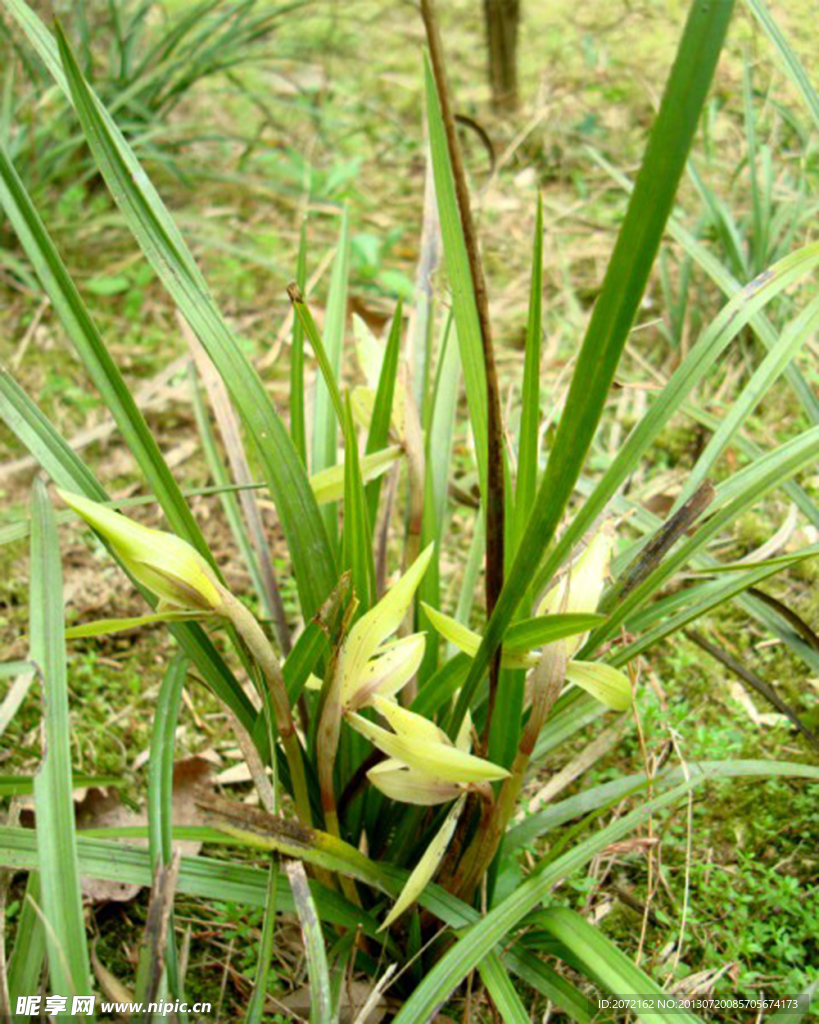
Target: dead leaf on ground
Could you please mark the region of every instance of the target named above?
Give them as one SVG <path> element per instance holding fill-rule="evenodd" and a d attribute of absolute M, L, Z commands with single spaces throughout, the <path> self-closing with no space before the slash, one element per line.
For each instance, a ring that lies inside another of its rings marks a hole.
<path fill-rule="evenodd" d="M 342 986 L 340 1005 L 339 1024 L 353 1024 L 372 992 L 372 984 L 354 980 L 351 984 Z M 306 1020 L 310 1018 L 311 997 L 309 986 L 303 986 L 284 997 L 271 1002 L 271 1009 L 285 1009 L 295 1016 Z M 390 1008 L 390 1001 L 382 995 L 368 1014 L 366 1024 L 380 1024 Z"/>
<path fill-rule="evenodd" d="M 172 822 L 174 826 L 196 826 L 204 824 L 204 816 L 195 799 L 196 795 L 212 788 L 209 762 L 197 756 L 175 762 L 173 779 Z M 77 830 L 147 826 L 147 811 L 135 812 L 123 805 L 115 789 L 90 788 L 76 807 Z M 83 896 L 93 902 L 128 902 L 144 887 L 140 885 L 85 877 L 81 880 Z M 173 843 L 185 855 L 195 855 L 201 850 L 201 842 L 192 840 L 180 840 Z M 148 845 L 147 839 L 119 840 L 143 847 Z"/>

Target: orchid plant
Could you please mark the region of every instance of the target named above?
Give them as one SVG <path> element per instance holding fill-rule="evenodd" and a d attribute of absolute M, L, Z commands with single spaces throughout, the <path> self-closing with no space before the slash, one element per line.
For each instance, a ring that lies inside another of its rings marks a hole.
<path fill-rule="evenodd" d="M 716 761 L 660 771 L 646 800 L 643 775 L 616 781 L 615 801 L 636 800 L 631 810 L 599 827 L 612 785 L 587 787 L 582 802 L 517 819 L 521 794 L 563 744 L 611 717 L 625 729 L 640 698 L 640 659 L 646 650 L 725 601 L 735 602 L 816 672 L 817 655 L 752 587 L 814 554 L 816 544 L 755 562 L 723 561 L 732 523 L 765 495 L 782 486 L 814 526 L 819 512 L 798 478 L 819 456 L 819 426 L 798 430 L 766 452 L 742 436 L 742 426 L 784 367 L 809 422 L 816 423 L 815 399 L 792 359 L 815 328 L 819 305 L 814 296 L 778 336 L 764 314 L 766 305 L 819 266 L 819 245 L 804 245 L 747 283 L 713 272 L 727 299 L 622 444 L 589 454 L 665 228 L 727 29 L 732 0 L 695 0 L 648 145 L 548 449 L 541 431 L 542 207 L 537 205 L 524 367 L 516 429 L 504 422 L 484 276 L 446 80 L 446 64 L 430 0 L 421 0 L 429 47 L 425 83 L 431 164 L 419 286 L 407 324 L 400 304 L 385 340 L 354 327 L 364 387 L 345 388 L 340 371 L 346 332 L 349 231 L 344 212 L 322 333 L 304 296 L 309 249 L 305 230 L 290 298 L 294 310 L 287 422 L 223 315 L 179 229 L 111 115 L 95 96 L 59 26 L 54 37 L 23 0 L 1 2 L 72 105 L 94 160 L 136 241 L 177 308 L 196 361 L 191 394 L 203 450 L 254 593 L 233 592 L 11 160 L 0 147 L 0 203 L 87 373 L 102 394 L 169 529 L 153 530 L 118 512 L 94 473 L 7 371 L 0 372 L 0 415 L 151 605 L 144 616 L 64 627 L 57 522 L 42 482 L 33 498 L 31 656 L 45 688 L 43 782 L 34 786 L 38 829 L 0 828 L 0 866 L 30 871 L 24 911 L 8 976 L 10 997 L 47 968 L 67 992 L 91 990 L 79 878 L 130 873 L 153 884 L 151 923 L 136 995 L 184 999 L 185 981 L 171 911 L 176 880 L 204 899 L 247 900 L 266 907 L 248 1021 L 261 1021 L 279 913 L 294 908 L 302 926 L 315 1024 L 338 1019 L 345 977 L 371 976 L 375 997 L 390 984 L 402 1003 L 395 1024 L 426 1022 L 476 976 L 506 1021 L 527 1021 L 535 1004 L 559 1005 L 573 1020 L 592 1019 L 591 985 L 620 996 L 661 992 L 661 987 L 580 915 L 557 904 L 553 893 L 563 880 L 709 778 L 776 774 L 815 779 L 819 772 L 804 764 Z M 178 648 L 159 689 L 148 792 L 150 849 L 120 846 L 117 835 L 75 836 L 65 642 L 164 621 Z M 263 857 L 263 869 L 207 857 L 175 859 L 170 784 L 183 685 L 189 675 L 221 700 L 240 740 L 263 810 L 221 798 L 201 840 L 239 845 Z M 661 522 L 644 506 L 636 469 L 673 416 L 696 413 L 696 388 L 746 327 L 770 349 Z M 284 603 L 256 493 L 263 487 L 275 506 L 297 595 Z M 473 486 L 451 478 L 455 423 L 466 407 Z M 438 303 L 428 283 L 439 225 L 451 298 Z M 740 446 L 745 462 L 715 487 L 707 480 L 728 445 Z M 715 264 L 695 239 L 679 235 L 708 274 Z M 544 946 L 573 965 L 573 981 L 541 953 Z M 381 976 L 382 954 L 402 967 Z M 311 353 L 318 367 L 314 384 L 305 371 Z M 686 586 L 666 590 L 684 568 Z"/>

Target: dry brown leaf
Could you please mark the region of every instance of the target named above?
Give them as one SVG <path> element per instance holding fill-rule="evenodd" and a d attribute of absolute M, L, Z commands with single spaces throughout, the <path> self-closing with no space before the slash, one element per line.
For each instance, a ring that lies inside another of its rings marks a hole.
<path fill-rule="evenodd" d="M 198 756 L 175 762 L 173 779 L 172 822 L 174 826 L 194 826 L 204 824 L 204 816 L 195 799 L 197 795 L 212 788 L 209 763 Z M 116 791 L 90 788 L 76 807 L 77 829 L 122 828 L 148 825 L 146 811 L 135 812 L 123 805 Z M 134 884 L 90 878 L 81 878 L 83 897 L 93 902 L 126 902 L 132 900 L 144 886 Z M 201 848 L 201 841 L 181 840 L 174 843 L 184 855 L 196 855 Z M 120 841 L 147 847 L 147 839 L 129 839 Z"/>
<path fill-rule="evenodd" d="M 372 985 L 361 981 L 354 981 L 349 984 L 343 984 L 339 1017 L 339 1024 L 352 1024 L 367 1001 L 372 990 Z M 310 990 L 308 986 L 302 986 L 285 997 L 276 1000 L 277 1007 L 285 1009 L 300 1018 L 307 1020 L 310 1015 Z M 380 1024 L 386 1015 L 390 1007 L 388 1000 L 382 996 L 367 1016 L 367 1024 Z"/>

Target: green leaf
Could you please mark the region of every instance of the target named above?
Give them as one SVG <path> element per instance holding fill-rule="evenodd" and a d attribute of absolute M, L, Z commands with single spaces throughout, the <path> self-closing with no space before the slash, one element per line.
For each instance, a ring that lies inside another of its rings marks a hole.
<path fill-rule="evenodd" d="M 539 193 L 535 225 L 529 307 L 526 334 L 521 416 L 519 429 L 517 478 L 515 489 L 515 547 L 510 554 L 517 550 L 534 503 L 536 495 L 539 454 L 540 402 L 540 361 L 542 326 L 542 255 L 543 235 L 542 200 Z"/>
<path fill-rule="evenodd" d="M 500 957 L 493 951 L 479 965 L 480 976 L 486 986 L 494 1007 L 500 1014 L 505 1024 L 531 1024 L 531 1017 L 524 1005 L 512 980 L 506 970 Z"/>
<path fill-rule="evenodd" d="M 68 628 L 65 632 L 66 639 L 71 640 L 108 635 L 140 628 L 143 626 L 157 623 L 195 621 L 202 618 L 200 613 L 180 610 L 176 611 L 170 609 L 164 612 L 153 613 L 135 617 L 123 618 L 102 619 Z"/>
<path fill-rule="evenodd" d="M 628 999 L 643 995 L 656 998 L 671 999 L 653 979 L 638 967 L 601 932 L 577 913 L 566 908 L 550 908 L 538 914 L 538 925 L 557 939 L 580 965 L 584 972 L 606 990 L 619 998 Z M 669 1014 L 661 1009 L 655 1011 L 636 1008 L 634 1012 L 637 1018 L 647 1024 L 667 1024 Z M 699 1021 L 697 1017 L 678 1008 L 674 1013 L 683 1023 Z"/>
<path fill-rule="evenodd" d="M 759 311 L 785 288 L 819 265 L 819 244 L 813 244 L 787 256 L 735 294 L 705 331 L 667 383 L 646 414 L 632 432 L 563 535 L 548 556 L 535 581 L 534 588 L 539 591 L 547 584 L 552 575 L 606 506 L 621 484 L 636 467 L 644 454 L 689 394 L 711 369 L 719 356 L 746 325 L 759 315 Z"/>
<path fill-rule="evenodd" d="M 168 868 L 172 859 L 172 810 L 175 737 L 182 700 L 182 693 L 188 669 L 187 657 L 178 656 L 171 661 L 164 676 L 157 700 L 151 738 L 148 781 L 148 798 L 147 809 L 149 844 L 152 868 L 154 872 L 159 863 Z M 172 910 L 168 926 L 168 938 L 165 953 L 168 986 L 173 998 L 183 1000 L 184 996 L 179 969 Z"/>
<path fill-rule="evenodd" d="M 0 775 L 0 796 L 4 797 L 30 795 L 33 791 L 35 781 L 31 776 L 19 775 Z M 74 790 L 92 787 L 115 787 L 123 785 L 123 780 L 112 777 L 72 775 L 72 786 Z"/>
<path fill-rule="evenodd" d="M 373 413 L 368 434 L 365 452 L 368 456 L 384 449 L 388 445 L 400 351 L 401 333 L 403 322 L 403 306 L 399 298 L 394 315 L 381 366 L 373 407 Z M 366 487 L 369 522 L 372 530 L 376 525 L 381 479 L 377 479 Z"/>
<path fill-rule="evenodd" d="M 557 881 L 586 863 L 608 845 L 630 832 L 658 811 L 673 804 L 699 782 L 696 778 L 661 796 L 648 801 L 640 808 L 617 820 L 530 875 L 513 893 L 470 928 L 443 956 L 405 1002 L 395 1019 L 395 1024 L 408 1024 L 427 1019 L 450 995 L 472 969 L 478 966 L 498 943 L 510 943 L 514 927 L 547 896 Z"/>
<path fill-rule="evenodd" d="M 168 230 L 169 217 L 155 192 L 145 187 L 145 176 L 121 134 L 102 116 L 97 102 L 88 87 L 65 40 L 58 30 L 58 44 L 73 102 L 93 154 L 113 196 L 144 253 L 210 357 L 227 386 L 251 436 L 273 496 L 288 544 L 305 618 L 312 616 L 337 582 L 332 552 L 303 464 L 256 371 L 223 320 L 178 232 Z"/>
<path fill-rule="evenodd" d="M 689 499 L 694 492 L 706 478 L 721 455 L 756 407 L 814 332 L 819 321 L 819 299 L 814 299 L 782 332 L 778 341 L 754 372 L 751 378 L 738 395 L 734 397 L 728 410 L 687 478 L 671 514 Z"/>
<path fill-rule="evenodd" d="M 274 856 L 271 860 L 268 875 L 268 881 L 264 920 L 258 958 L 258 965 L 254 981 L 253 993 L 248 1005 L 245 1024 L 262 1024 L 268 991 L 268 981 L 274 944 L 277 907 L 278 863 Z"/>
<path fill-rule="evenodd" d="M 177 485 L 145 420 L 111 356 L 96 326 L 14 168 L 5 152 L 0 148 L 0 201 L 70 339 L 111 414 L 167 517 L 171 530 L 191 544 L 215 566 L 209 549 Z"/>
<path fill-rule="evenodd" d="M 294 310 L 290 359 L 290 431 L 294 446 L 306 468 L 308 464 L 307 457 L 305 415 L 304 348 L 304 329 L 299 318 Z M 299 248 L 297 260 L 296 283 L 303 296 L 306 289 L 307 269 L 306 263 L 307 255 L 306 217 L 301 224 Z"/>
<path fill-rule="evenodd" d="M 560 826 L 608 805 L 620 802 L 627 797 L 643 790 L 649 785 L 645 773 L 638 773 L 585 789 L 577 795 L 550 805 L 518 822 L 506 834 L 504 841 L 504 852 L 511 852 L 532 842 Z M 791 777 L 819 781 L 819 767 L 788 762 L 758 760 L 690 761 L 684 766 L 666 767 L 652 780 L 662 786 L 682 783 L 687 777 L 702 776 L 705 782 L 710 780 Z"/>
<path fill-rule="evenodd" d="M 715 500 L 710 507 L 715 513 L 689 538 L 674 551 L 628 594 L 619 600 L 605 623 L 593 632 L 584 649 L 587 654 L 616 633 L 620 626 L 634 610 L 650 599 L 663 583 L 683 566 L 715 536 L 767 493 L 813 462 L 819 452 L 819 427 L 814 427 L 770 452 L 765 454 L 737 473 L 717 489 Z"/>
<path fill-rule="evenodd" d="M 358 440 L 353 419 L 349 393 L 347 393 L 343 419 L 345 446 L 345 487 L 343 545 L 343 568 L 351 572 L 354 592 L 362 612 L 366 612 L 373 604 L 375 597 L 375 571 L 373 557 L 372 534 L 363 482 L 359 466 Z"/>
<path fill-rule="evenodd" d="M 293 895 L 293 899 L 300 923 L 307 966 L 311 997 L 310 1004 L 310 1024 L 333 1024 L 337 1017 L 332 1011 L 331 989 L 326 951 L 319 918 L 311 895 L 306 873 L 303 864 L 297 860 L 290 860 L 284 865 Z"/>
<path fill-rule="evenodd" d="M 316 380 L 313 422 L 311 470 L 315 473 L 335 465 L 337 457 L 337 430 L 343 419 L 339 388 L 344 329 L 346 319 L 349 264 L 348 218 L 346 208 L 342 215 L 340 237 L 327 302 L 323 344 L 316 347 L 315 340 L 308 335 L 323 372 Z M 335 539 L 337 532 L 336 510 L 332 505 L 321 510 L 328 535 Z M 322 362 L 320 356 L 326 352 L 326 359 Z"/>
<path fill-rule="evenodd" d="M 107 494 L 90 471 L 48 420 L 5 371 L 0 368 L 0 416 L 59 486 L 85 495 L 95 501 L 107 502 Z M 253 734 L 256 712 L 235 677 L 199 625 L 192 623 L 176 623 L 169 627 L 213 691 L 234 713 L 249 733 Z M 154 600 L 146 591 L 142 593 L 149 604 Z"/>
<path fill-rule="evenodd" d="M 518 606 L 533 581 L 541 553 L 552 540 L 581 469 L 603 411 L 613 377 L 640 302 L 685 163 L 726 32 L 733 5 L 732 0 L 699 0 L 693 3 L 638 178 L 580 352 L 558 431 L 527 527 L 468 678 L 459 697 L 451 728 L 457 730 Z"/>
<path fill-rule="evenodd" d="M 787 75 L 801 94 L 817 128 L 819 128 L 819 97 L 812 84 L 809 76 L 788 42 L 786 37 L 762 0 L 746 0 L 748 6 L 777 52 L 784 65 Z"/>
<path fill-rule="evenodd" d="M 30 995 L 39 990 L 43 965 L 46 954 L 46 942 L 41 909 L 42 898 L 39 871 L 31 870 L 29 875 L 21 910 L 19 915 L 16 938 L 8 964 L 8 988 L 10 1004 L 15 1008 L 18 997 Z M 31 836 L 32 845 L 36 842 L 36 837 Z"/>
<path fill-rule="evenodd" d="M 449 153 L 440 104 L 429 59 L 425 56 L 426 96 L 430 143 L 436 197 L 448 277 L 452 294 L 453 311 L 466 388 L 470 422 L 473 435 L 481 492 L 484 497 L 487 493 L 488 448 L 488 413 L 486 375 L 480 328 L 471 272 L 464 240 Z"/>
<path fill-rule="evenodd" d="M 72 795 L 71 742 L 63 617 L 63 594 L 59 547 L 53 511 L 44 483 L 38 479 L 33 488 L 32 512 L 30 614 L 31 660 L 37 667 L 43 688 L 45 745 L 43 763 L 34 782 L 37 844 L 41 870 L 42 906 L 46 922 L 46 940 L 51 985 L 54 991 L 81 995 L 92 991 L 75 837 L 74 806 Z"/>

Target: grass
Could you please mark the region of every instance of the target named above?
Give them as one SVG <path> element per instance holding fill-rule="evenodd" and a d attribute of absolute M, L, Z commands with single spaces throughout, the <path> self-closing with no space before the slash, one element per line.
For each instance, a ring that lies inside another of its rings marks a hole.
<path fill-rule="evenodd" d="M 375 4 L 350 12 L 317 6 L 310 18 L 283 26 L 331 83 L 313 107 L 284 111 L 288 129 L 239 170 L 202 184 L 193 193 L 149 161 L 187 234 L 225 315 L 249 357 L 263 362 L 288 314 L 283 285 L 295 262 L 303 194 L 303 153 L 313 161 L 310 272 L 335 243 L 341 202 L 349 215 L 352 302 L 379 326 L 413 278 L 422 185 L 416 24 L 393 13 L 374 22 Z M 622 195 L 586 153 L 590 145 L 623 169 L 635 164 L 674 45 L 669 21 L 641 10 L 614 14 L 606 32 L 561 3 L 544 12 L 529 4 L 523 56 L 524 91 L 533 113 L 545 102 L 555 108 L 526 137 L 481 197 L 479 213 L 504 396 L 520 382 L 535 189 L 544 194 L 544 354 L 546 395 L 562 396 L 623 207 Z M 714 851 L 714 868 L 692 873 L 689 933 L 677 976 L 737 963 L 715 990 L 753 992 L 760 983 L 792 992 L 808 981 L 811 956 L 810 865 L 786 822 L 797 813 L 810 824 L 810 809 L 797 786 L 768 782 L 763 820 L 754 802 L 718 798 L 695 803 L 697 845 Z M 88 300 L 131 389 L 185 351 L 167 297 L 141 262 L 103 191 L 46 192 L 49 228 Z M 69 663 L 75 770 L 125 776 L 129 798 L 145 792 L 144 771 L 130 767 L 151 740 L 150 705 L 173 647 L 164 631 L 74 648 Z M 805 759 L 807 749 L 780 727 L 756 727 L 728 693 L 726 676 L 683 640 L 652 653 L 648 668 L 671 695 L 667 709 L 654 706 L 650 692 L 640 715 L 650 750 L 662 745 L 673 727 L 689 760 L 708 755 Z M 188 978 L 231 1019 L 245 1005 L 256 963 L 235 950 L 263 927 L 259 913 L 237 906 L 183 900 L 176 904 L 177 927 L 194 929 Z M 661 284 L 655 276 L 618 372 L 626 386 L 611 401 L 617 409 L 587 467 L 596 476 L 643 409 L 643 386 L 668 375 L 691 338 L 683 331 L 672 346 L 656 320 L 668 312 Z M 85 387 L 51 310 L 43 310 L 18 377 L 65 436 L 100 420 L 104 406 Z M 734 103 L 750 40 L 765 132 L 787 164 L 794 143 L 777 120 L 777 103 L 799 104 L 743 13 L 735 21 L 714 105 Z M 767 634 L 732 609 L 718 609 L 709 620 L 710 635 L 722 637 L 806 717 L 816 716 L 816 695 L 805 686 L 804 670 L 782 646 L 759 649 Z M 464 111 L 486 118 L 477 9 L 454 4 L 443 12 L 446 44 L 462 58 L 454 62 L 453 84 Z M 750 215 L 751 204 L 741 163 L 744 147 L 742 110 L 728 106 L 713 123 L 705 173 L 718 196 L 744 189 L 739 213 Z M 696 461 L 699 443 L 681 416 L 669 425 L 634 485 L 650 482 L 660 500 Z M 181 715 L 180 752 L 221 751 L 233 743 L 218 705 L 203 687 L 193 686 Z M 99 956 L 117 976 L 129 978 L 136 967 L 125 938 L 142 926 L 147 896 L 131 905 L 102 912 Z M 181 370 L 147 420 L 169 450 L 192 436 L 192 413 Z M 2 547 L 0 557 L 10 570 L 1 610 L 11 658 L 25 654 L 16 638 L 26 629 L 25 554 Z M 247 592 L 247 578 L 215 498 L 196 500 L 193 511 L 233 585 Z M 802 419 L 790 390 L 778 384 L 747 424 L 748 434 L 767 448 L 786 437 L 785 423 Z M 663 850 L 676 903 L 658 889 L 651 904 L 675 932 L 686 853 L 684 813 L 668 826 Z M 253 118 L 247 96 L 222 80 L 186 98 L 185 117 Z M 744 353 L 727 362 L 702 397 L 713 413 L 724 413 L 755 363 L 756 343 L 748 336 Z M 18 343 L 38 313 L 40 297 L 5 270 L 4 335 Z M 785 506 L 772 496 L 737 522 L 730 557 L 739 557 L 766 539 Z M 115 438 L 86 452 L 112 493 L 134 484 L 134 465 Z M 8 733 L 16 752 L 5 770 L 32 771 L 37 761 L 37 707 L 29 700 Z M 767 587 L 809 622 L 816 622 L 810 562 Z M 106 574 L 100 549 L 79 542 L 71 547 L 71 564 L 88 570 L 75 601 L 80 615 L 95 607 L 91 581 Z M 715 290 L 694 268 L 684 326 L 709 321 L 722 303 Z M 726 877 L 740 908 L 760 907 L 737 942 L 723 913 L 707 908 L 727 901 Z M 451 568 L 462 562 L 472 524 L 458 509 L 442 562 Z M 603 927 L 632 954 L 633 912 L 615 906 Z M 280 354 L 265 371 L 265 384 L 280 409 L 286 406 L 287 359 Z M 305 981 L 296 963 L 286 959 L 271 971 L 270 990 L 281 995 Z M 610 757 L 610 772 L 639 771 L 643 752 L 631 736 Z M 465 428 L 456 431 L 455 478 L 468 487 L 475 474 Z M 208 481 L 200 453 L 184 453 L 175 476 L 194 488 Z M 4 480 L 6 512 L 13 521 L 26 503 L 24 475 Z M 777 14 L 797 49 L 809 53 L 804 19 L 791 9 Z M 630 858 L 622 868 L 635 898 L 646 900 L 644 863 Z M 684 184 L 679 203 L 690 223 L 703 211 L 693 186 Z M 363 68 L 352 56 L 364 36 L 384 58 Z M 478 184 L 485 174 L 485 154 L 469 142 L 466 158 Z M 661 943 L 650 932 L 643 962 L 661 970 Z M 490 123 L 500 150 L 521 125 Z M 544 762 L 544 774 L 561 768 L 575 750 L 567 748 Z M 809 347 L 795 363 L 816 383 Z M 766 864 L 785 862 L 783 880 L 753 861 L 758 854 Z M 727 478 L 741 457 L 730 453 L 715 479 Z M 682 258 L 679 248 L 667 245 L 674 282 Z M 801 308 L 804 292 L 795 287 L 781 305 Z M 581 884 L 577 905 L 587 906 L 593 882 Z M 246 81 L 262 90 L 265 76 L 251 69 Z M 801 483 L 815 499 L 818 487 L 808 472 Z M 105 614 L 129 614 L 133 609 L 105 604 Z M 481 629 L 483 609 L 479 596 L 472 621 Z M 297 598 L 291 584 L 286 604 L 294 616 Z M 323 297 L 331 274 L 327 271 L 316 293 Z M 729 816 L 742 835 L 725 834 Z M 20 451 L 4 431 L 11 456 Z"/>

